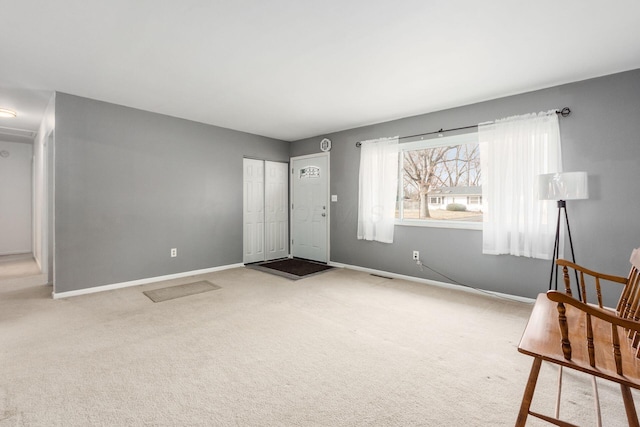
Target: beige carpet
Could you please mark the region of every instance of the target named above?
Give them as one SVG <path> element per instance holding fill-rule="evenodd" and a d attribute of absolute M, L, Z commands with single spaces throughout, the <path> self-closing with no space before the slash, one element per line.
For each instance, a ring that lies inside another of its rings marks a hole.
<path fill-rule="evenodd" d="M 0 256 L 0 282 L 4 280 L 18 278 L 22 277 L 40 275 L 40 270 L 36 262 L 30 253 L 28 254 L 6 255 Z"/>
<path fill-rule="evenodd" d="M 513 426 L 532 360 L 515 349 L 531 309 L 531 305 L 339 269 L 296 282 L 250 269 L 240 268 L 200 276 L 60 300 L 50 300 L 50 286 L 0 288 L 0 426 Z M 590 379 L 572 372 L 567 377 L 563 414 L 578 425 L 593 425 Z M 200 280 L 212 281 L 223 289 L 155 304 L 141 292 Z M 601 382 L 605 426 L 626 425 L 617 387 Z M 534 405 L 538 410 L 551 411 L 556 370 L 544 365 Z M 528 425 L 543 425 L 535 420 Z"/>

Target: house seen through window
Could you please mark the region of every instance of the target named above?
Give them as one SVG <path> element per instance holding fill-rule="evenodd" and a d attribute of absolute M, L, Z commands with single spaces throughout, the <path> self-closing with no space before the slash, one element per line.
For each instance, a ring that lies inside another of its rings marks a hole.
<path fill-rule="evenodd" d="M 401 145 L 398 203 L 396 213 L 397 223 L 408 225 L 422 225 L 469 228 L 480 228 L 483 218 L 483 208 L 481 180 L 480 155 L 477 132 L 410 142 Z"/>

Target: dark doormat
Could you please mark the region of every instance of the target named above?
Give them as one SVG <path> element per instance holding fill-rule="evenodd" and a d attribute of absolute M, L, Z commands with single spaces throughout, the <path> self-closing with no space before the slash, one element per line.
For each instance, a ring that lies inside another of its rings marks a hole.
<path fill-rule="evenodd" d="M 220 289 L 220 287 L 207 281 L 200 281 L 191 283 L 173 286 L 142 292 L 155 303 L 178 298 L 210 291 Z"/>
<path fill-rule="evenodd" d="M 244 265 L 249 268 L 277 275 L 295 280 L 320 274 L 334 268 L 322 263 L 296 258 L 288 258 L 284 259 Z"/>

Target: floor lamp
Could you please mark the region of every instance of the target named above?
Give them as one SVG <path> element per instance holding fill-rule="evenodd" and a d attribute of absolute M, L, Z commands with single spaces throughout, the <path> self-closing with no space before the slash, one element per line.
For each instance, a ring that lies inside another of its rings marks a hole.
<path fill-rule="evenodd" d="M 572 260 L 575 264 L 575 257 L 566 205 L 566 200 L 588 199 L 587 172 L 567 172 L 565 173 L 556 173 L 539 175 L 539 200 L 557 200 L 558 212 L 554 247 L 549 285 L 549 291 L 554 285 L 554 273 L 555 275 L 555 285 L 554 289 L 557 290 L 558 272 L 558 268 L 555 262 L 559 255 L 561 213 L 564 211 L 564 215 L 571 251 Z M 576 270 L 576 284 L 578 293 L 578 297 L 581 301 L 581 294 Z"/>

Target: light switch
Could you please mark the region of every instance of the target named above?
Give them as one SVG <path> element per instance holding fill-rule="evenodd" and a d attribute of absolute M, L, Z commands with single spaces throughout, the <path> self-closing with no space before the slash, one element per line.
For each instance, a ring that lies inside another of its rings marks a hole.
<path fill-rule="evenodd" d="M 338 196 L 336 195 L 331 195 L 331 201 L 333 202 L 337 202 Z"/>

